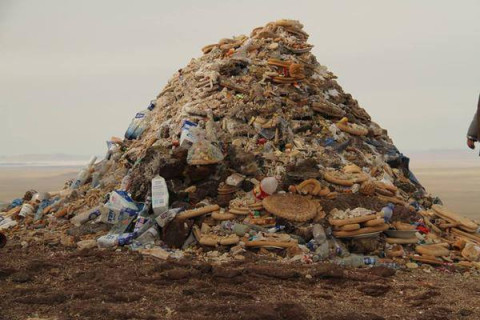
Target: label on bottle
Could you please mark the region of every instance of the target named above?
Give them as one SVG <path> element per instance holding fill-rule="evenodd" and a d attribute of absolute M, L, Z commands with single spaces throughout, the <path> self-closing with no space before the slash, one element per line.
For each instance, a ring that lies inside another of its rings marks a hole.
<path fill-rule="evenodd" d="M 160 176 L 158 176 L 152 179 L 152 206 L 153 210 L 156 214 L 160 214 L 168 210 L 169 199 L 169 195 L 168 190 L 165 179 Z"/>

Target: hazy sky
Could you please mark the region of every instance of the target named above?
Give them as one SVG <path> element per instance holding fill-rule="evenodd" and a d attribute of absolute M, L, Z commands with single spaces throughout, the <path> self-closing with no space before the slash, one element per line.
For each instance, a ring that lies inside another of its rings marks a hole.
<path fill-rule="evenodd" d="M 397 1 L 279 1 L 212 1 L 128 1 L 0 0 L 0 155 L 40 153 L 103 154 L 106 149 L 105 140 L 114 135 L 121 137 L 136 111 L 143 109 L 163 87 L 174 72 L 188 63 L 190 59 L 201 55 L 200 48 L 221 38 L 250 33 L 253 28 L 281 18 L 298 19 L 304 24 L 318 61 L 338 76 L 338 80 L 346 92 L 350 92 L 380 125 L 388 130 L 400 150 L 464 148 L 466 130 L 475 110 L 480 89 L 480 1 L 401 0 Z"/>

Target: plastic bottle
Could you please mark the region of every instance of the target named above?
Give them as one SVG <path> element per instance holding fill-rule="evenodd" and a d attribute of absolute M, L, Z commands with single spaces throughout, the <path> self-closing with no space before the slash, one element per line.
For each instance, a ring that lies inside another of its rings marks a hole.
<path fill-rule="evenodd" d="M 152 207 L 155 214 L 159 215 L 163 213 L 168 210 L 169 200 L 169 194 L 165 179 L 158 175 L 152 179 Z"/>
<path fill-rule="evenodd" d="M 19 216 L 24 218 L 30 215 L 34 215 L 35 209 L 33 205 L 29 203 L 24 203 L 19 214 Z"/>
<path fill-rule="evenodd" d="M 76 189 L 83 185 L 89 177 L 92 170 L 94 164 L 97 159 L 97 157 L 96 156 L 92 156 L 86 167 L 81 170 L 77 176 L 77 177 L 73 182 L 70 188 L 72 189 Z"/>
<path fill-rule="evenodd" d="M 45 208 L 51 204 L 53 202 L 48 199 L 43 199 L 45 200 L 42 200 L 37 209 L 34 217 L 34 221 L 38 221 L 38 220 L 42 219 L 43 215 L 43 212 Z"/>
<path fill-rule="evenodd" d="M 121 182 L 121 185 L 120 190 L 128 192 L 130 188 L 132 181 L 131 169 L 130 171 L 129 169 L 127 173 L 124 177 Z"/>
<path fill-rule="evenodd" d="M 377 261 L 376 257 L 359 255 L 357 254 L 352 254 L 348 256 L 337 260 L 337 263 L 343 266 L 350 267 L 360 267 L 368 265 L 375 265 Z"/>
<path fill-rule="evenodd" d="M 150 196 L 147 196 L 143 207 L 139 213 L 135 224 L 133 232 L 137 235 L 140 235 L 153 225 L 153 217 L 150 216 L 151 198 Z"/>
<path fill-rule="evenodd" d="M 94 188 L 98 186 L 99 186 L 100 182 L 101 173 L 99 172 L 94 172 L 92 175 L 92 180 L 91 187 Z"/>
<path fill-rule="evenodd" d="M 274 177 L 267 177 L 263 179 L 262 179 L 259 185 L 255 187 L 253 191 L 255 196 L 259 199 L 263 199 L 273 194 L 276 190 L 278 186 L 278 180 Z"/>
<path fill-rule="evenodd" d="M 327 238 L 325 231 L 322 225 L 318 224 L 315 224 L 312 229 L 313 237 L 314 240 L 319 244 L 326 242 Z"/>
<path fill-rule="evenodd" d="M 228 233 L 232 233 L 232 232 L 241 237 L 246 236 L 244 235 L 250 231 L 250 227 L 244 224 L 236 222 L 230 221 L 222 221 L 221 225 L 222 229 Z"/>
<path fill-rule="evenodd" d="M 156 228 L 157 227 L 150 227 L 149 229 L 144 232 L 135 240 L 135 244 L 138 245 L 144 245 L 142 246 L 149 245 L 153 245 L 158 237 L 158 232 Z"/>
<path fill-rule="evenodd" d="M 388 203 L 387 206 L 383 207 L 381 211 L 383 213 L 383 217 L 385 221 L 386 222 L 390 221 L 391 218 L 393 214 L 394 205 L 392 203 Z"/>
<path fill-rule="evenodd" d="M 132 234 L 130 233 L 124 233 L 122 234 L 108 234 L 101 237 L 97 239 L 97 243 L 98 247 L 102 248 L 106 248 L 126 245 L 132 242 L 133 238 Z"/>
<path fill-rule="evenodd" d="M 136 139 L 141 136 L 147 127 L 149 120 L 151 116 L 151 111 L 155 108 L 156 102 L 155 100 L 152 100 L 146 110 L 139 111 L 132 120 L 125 134 L 125 138 L 129 140 Z"/>
<path fill-rule="evenodd" d="M 314 256 L 316 261 L 319 260 L 323 260 L 328 258 L 330 254 L 329 243 L 326 241 L 325 241 L 322 243 L 316 248 Z"/>
<path fill-rule="evenodd" d="M 79 226 L 88 221 L 96 218 L 101 215 L 103 211 L 107 210 L 108 212 L 108 208 L 107 208 L 102 205 L 100 205 L 82 212 L 70 219 L 70 222 L 76 226 Z"/>

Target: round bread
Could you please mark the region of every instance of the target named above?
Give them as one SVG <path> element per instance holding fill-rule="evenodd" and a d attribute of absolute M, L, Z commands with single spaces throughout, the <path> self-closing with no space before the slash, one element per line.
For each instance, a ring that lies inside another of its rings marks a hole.
<path fill-rule="evenodd" d="M 238 243 L 239 243 L 240 239 L 237 235 L 233 234 L 231 235 L 230 235 L 223 237 L 220 238 L 220 244 L 223 245 L 234 245 Z"/>
<path fill-rule="evenodd" d="M 388 229 L 390 227 L 386 224 L 384 224 L 384 225 L 372 227 L 368 227 L 362 228 L 358 230 L 352 231 L 333 231 L 333 235 L 338 238 L 346 238 L 359 235 L 371 233 L 384 231 Z"/>
<path fill-rule="evenodd" d="M 357 183 L 361 183 L 368 180 L 368 175 L 362 172 L 360 173 L 345 173 L 337 171 L 325 171 L 324 174 L 324 179 L 329 182 L 335 184 L 343 186 L 350 187 Z"/>
<path fill-rule="evenodd" d="M 363 223 L 363 226 L 368 227 L 373 227 L 377 226 L 382 225 L 385 223 L 384 219 L 380 218 L 381 219 L 375 219 L 367 221 Z"/>
<path fill-rule="evenodd" d="M 268 197 L 263 200 L 263 205 L 266 210 L 274 215 L 291 221 L 304 222 L 313 219 L 317 213 L 317 206 L 315 202 L 303 196 L 294 194 L 275 194 Z"/>
<path fill-rule="evenodd" d="M 347 224 L 342 226 L 336 227 L 335 226 L 335 230 L 342 231 L 354 231 L 360 229 L 360 224 Z"/>
<path fill-rule="evenodd" d="M 405 231 L 412 230 L 416 230 L 416 227 L 413 225 L 407 223 L 399 222 L 401 221 L 397 221 L 392 223 L 393 227 L 397 230 Z"/>
<path fill-rule="evenodd" d="M 450 254 L 450 250 L 442 246 L 438 245 L 418 245 L 420 246 L 416 246 L 415 251 L 423 255 L 438 257 L 443 256 L 447 256 Z"/>
<path fill-rule="evenodd" d="M 208 235 L 206 236 L 202 235 L 200 238 L 199 242 L 201 245 L 208 246 L 217 246 L 219 240 L 217 236 L 212 236 Z"/>
<path fill-rule="evenodd" d="M 414 256 L 413 255 L 412 260 L 423 263 L 434 265 L 442 265 L 444 264 L 443 261 L 437 259 L 436 257 L 432 256 L 425 256 L 421 255 L 423 256 Z"/>
<path fill-rule="evenodd" d="M 413 238 L 386 238 L 386 242 L 390 244 L 416 244 L 418 241 L 419 240 L 415 237 L 411 237 Z"/>
<path fill-rule="evenodd" d="M 231 220 L 235 218 L 236 216 L 235 214 L 226 212 L 224 213 L 218 212 L 220 211 L 216 211 L 211 214 L 211 217 L 215 220 L 223 221 L 224 220 Z"/>
<path fill-rule="evenodd" d="M 308 179 L 296 186 L 296 190 L 301 194 L 306 194 L 317 195 L 322 191 L 322 187 L 319 181 L 315 179 Z M 310 187 L 310 190 L 306 190 L 308 189 L 305 187 Z"/>
<path fill-rule="evenodd" d="M 368 134 L 368 129 L 360 125 L 354 124 L 350 124 L 348 123 L 348 119 L 344 118 L 335 124 L 342 131 L 349 133 L 353 135 L 362 136 L 364 136 Z"/>
<path fill-rule="evenodd" d="M 464 230 L 468 232 L 474 232 L 478 229 L 479 225 L 475 223 L 469 219 L 449 210 L 445 207 L 440 205 L 433 205 L 432 208 L 438 216 L 448 221 L 459 224 L 459 228 Z"/>
<path fill-rule="evenodd" d="M 372 215 L 367 215 L 353 218 L 345 219 L 329 219 L 329 223 L 333 226 L 342 226 L 346 225 L 351 224 L 363 223 L 367 221 L 377 219 L 377 216 L 374 214 L 370 214 Z"/>

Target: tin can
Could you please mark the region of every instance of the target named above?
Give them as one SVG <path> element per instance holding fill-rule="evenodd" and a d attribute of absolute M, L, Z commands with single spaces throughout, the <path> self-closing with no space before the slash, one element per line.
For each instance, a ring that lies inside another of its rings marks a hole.
<path fill-rule="evenodd" d="M 34 208 L 31 204 L 27 203 L 25 203 L 22 207 L 20 212 L 19 215 L 20 216 L 24 218 L 30 215 L 33 215 L 34 213 Z"/>

